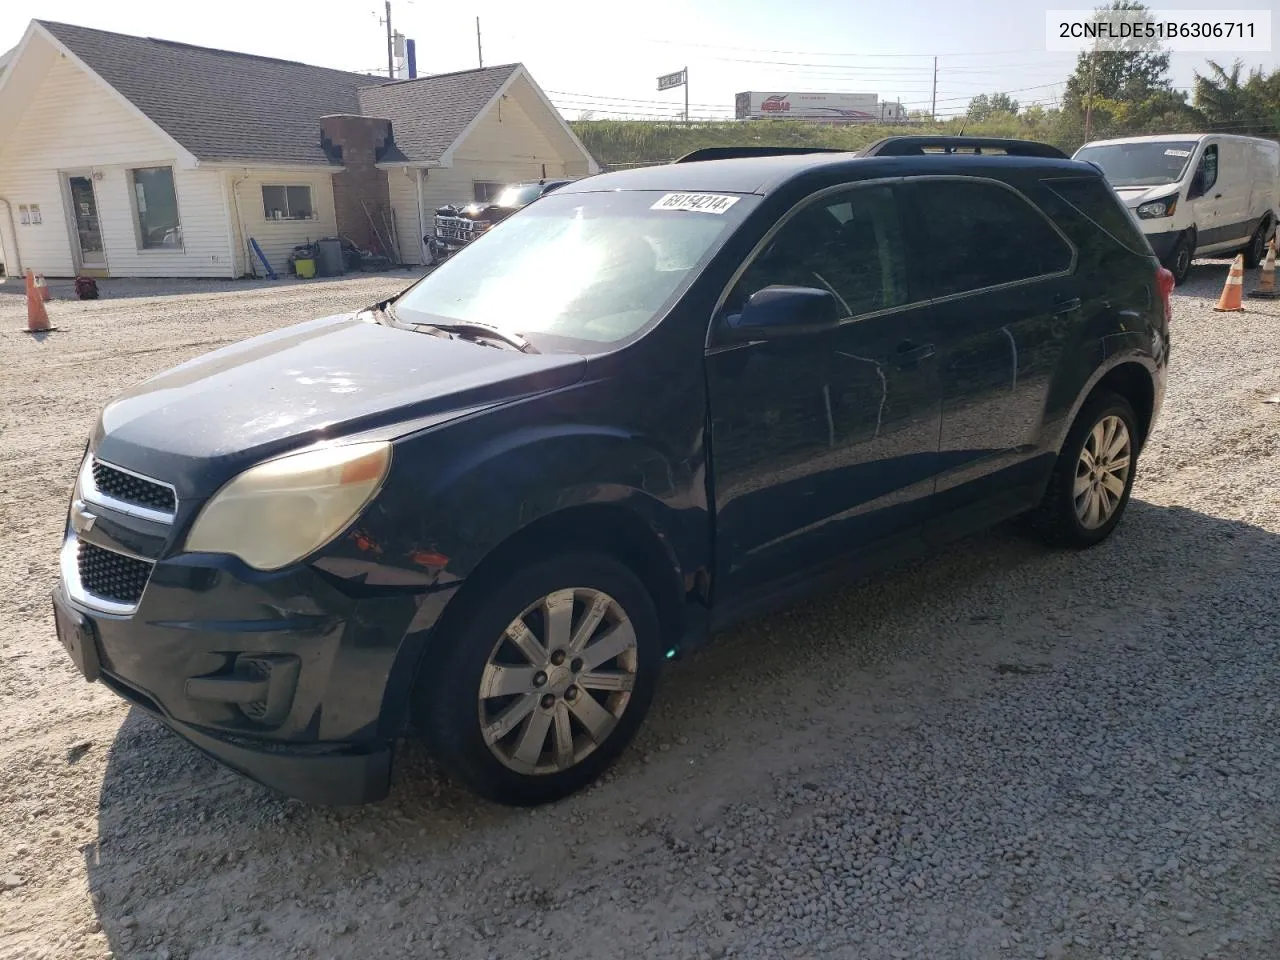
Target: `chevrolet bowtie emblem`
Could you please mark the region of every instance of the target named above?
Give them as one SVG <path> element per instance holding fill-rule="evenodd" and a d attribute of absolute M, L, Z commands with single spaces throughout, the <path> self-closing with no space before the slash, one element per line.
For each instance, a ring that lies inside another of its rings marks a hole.
<path fill-rule="evenodd" d="M 96 522 L 97 516 L 87 511 L 84 506 L 83 502 L 76 500 L 72 506 L 70 516 L 72 528 L 79 535 L 85 534 L 91 530 Z"/>

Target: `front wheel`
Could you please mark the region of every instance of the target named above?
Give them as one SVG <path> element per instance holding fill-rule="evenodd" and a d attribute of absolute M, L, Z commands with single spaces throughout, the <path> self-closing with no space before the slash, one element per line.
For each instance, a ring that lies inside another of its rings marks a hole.
<path fill-rule="evenodd" d="M 1119 394 L 1104 392 L 1090 398 L 1080 412 L 1063 445 L 1041 503 L 1032 517 L 1033 524 L 1046 541 L 1054 545 L 1082 548 L 1092 546 L 1109 536 L 1120 521 L 1131 495 L 1140 445 L 1135 415 L 1131 404 Z"/>
<path fill-rule="evenodd" d="M 435 641 L 424 667 L 417 709 L 434 752 L 444 768 L 480 796 L 506 805 L 532 806 L 560 799 L 592 783 L 629 744 L 649 707 L 661 665 L 661 631 L 654 605 L 642 582 L 624 565 L 603 553 L 583 552 L 550 557 L 513 573 L 472 601 Z"/>
<path fill-rule="evenodd" d="M 1184 234 L 1177 242 L 1169 259 L 1168 268 L 1173 275 L 1176 285 L 1183 285 L 1190 272 L 1193 256 L 1193 251 L 1190 239 Z"/>

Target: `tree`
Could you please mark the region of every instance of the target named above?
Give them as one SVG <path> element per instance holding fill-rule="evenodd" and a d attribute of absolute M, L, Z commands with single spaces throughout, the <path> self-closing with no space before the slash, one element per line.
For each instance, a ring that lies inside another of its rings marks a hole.
<path fill-rule="evenodd" d="M 1093 98 L 1134 103 L 1159 92 L 1170 90 L 1169 66 L 1170 58 L 1157 39 L 1128 42 L 1122 49 L 1112 50 L 1098 49 L 1079 53 L 1075 70 L 1067 82 L 1064 105 L 1067 110 L 1085 112 Z M 1097 18 L 1104 14 L 1124 14 L 1127 20 L 1150 20 L 1148 7 L 1135 0 L 1112 0 L 1111 5 L 1097 8 Z"/>
<path fill-rule="evenodd" d="M 1237 59 L 1229 71 L 1213 60 L 1209 60 L 1210 75 L 1195 74 L 1194 102 L 1208 126 L 1218 131 L 1273 137 L 1280 136 L 1280 69 L 1268 75 L 1260 69 L 1254 69 L 1244 83 L 1239 79 L 1244 65 Z"/>
<path fill-rule="evenodd" d="M 982 122 L 998 115 L 1017 115 L 1020 105 L 1006 93 L 998 92 L 990 95 L 981 94 L 971 99 L 966 116 L 970 120 L 977 122 Z"/>

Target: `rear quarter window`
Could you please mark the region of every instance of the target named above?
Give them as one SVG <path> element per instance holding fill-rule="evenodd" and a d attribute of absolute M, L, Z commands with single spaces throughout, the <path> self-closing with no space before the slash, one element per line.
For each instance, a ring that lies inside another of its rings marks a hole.
<path fill-rule="evenodd" d="M 1078 212 L 1104 231 L 1115 241 L 1133 253 L 1146 256 L 1150 255 L 1149 246 L 1133 216 L 1101 177 L 1079 177 L 1043 181 L 1045 185 Z"/>

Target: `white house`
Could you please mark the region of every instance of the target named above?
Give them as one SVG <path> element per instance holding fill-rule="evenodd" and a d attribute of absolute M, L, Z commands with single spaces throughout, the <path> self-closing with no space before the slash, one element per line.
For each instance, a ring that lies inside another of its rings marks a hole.
<path fill-rule="evenodd" d="M 11 275 L 29 268 L 49 276 L 236 277 L 263 271 L 249 241 L 253 239 L 279 273 L 295 244 L 340 234 L 407 264 L 424 262 L 423 240 L 437 205 L 485 197 L 495 184 L 545 176 L 586 176 L 599 167 L 521 64 L 395 81 L 262 57 L 33 20 L 0 77 L 0 258 Z"/>

